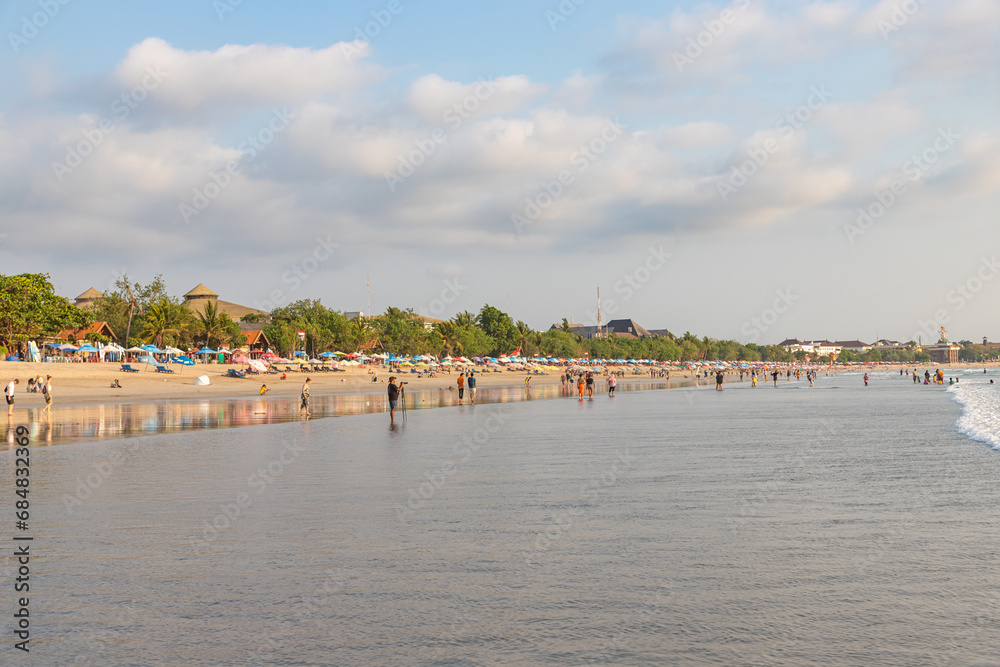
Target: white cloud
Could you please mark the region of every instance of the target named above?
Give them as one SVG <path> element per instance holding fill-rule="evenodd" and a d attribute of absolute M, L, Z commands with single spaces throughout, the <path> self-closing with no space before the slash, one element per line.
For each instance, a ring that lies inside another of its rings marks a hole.
<path fill-rule="evenodd" d="M 382 77 L 382 69 L 365 62 L 370 47 L 363 43 L 351 43 L 352 48 L 361 48 L 361 57 L 348 59 L 343 52 L 345 44 L 339 43 L 320 50 L 261 44 L 245 45 L 226 45 L 214 51 L 186 51 L 172 46 L 161 39 L 149 38 L 131 48 L 126 56 L 113 73 L 113 78 L 123 87 L 128 88 L 140 84 L 150 71 L 162 72 L 168 83 L 157 89 L 156 97 L 169 107 L 183 111 L 190 111 L 213 104 L 286 105 L 317 98 L 329 93 L 346 92 Z"/>

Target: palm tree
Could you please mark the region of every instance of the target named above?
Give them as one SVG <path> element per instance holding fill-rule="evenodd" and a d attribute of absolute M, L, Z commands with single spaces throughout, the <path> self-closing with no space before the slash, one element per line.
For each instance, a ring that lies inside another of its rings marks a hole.
<path fill-rule="evenodd" d="M 197 325 L 198 335 L 204 337 L 206 346 L 211 348 L 214 341 L 220 342 L 225 331 L 223 320 L 218 310 L 217 304 L 213 301 L 209 300 L 206 304 L 202 312 L 197 313 L 198 321 Z"/>
<path fill-rule="evenodd" d="M 152 343 L 158 347 L 162 347 L 164 340 L 178 335 L 183 324 L 183 315 L 180 311 L 178 306 L 167 301 L 162 301 L 149 307 L 142 325 L 141 335 L 144 342 L 148 344 Z"/>
<path fill-rule="evenodd" d="M 535 350 L 529 350 L 529 345 L 533 340 L 533 331 L 527 324 L 522 321 L 518 321 L 516 324 L 519 340 L 519 346 L 525 356 L 534 351 Z"/>
<path fill-rule="evenodd" d="M 351 331 L 359 349 L 365 346 L 372 340 L 374 332 L 370 321 L 360 316 L 356 316 L 352 321 Z"/>
<path fill-rule="evenodd" d="M 452 356 L 463 351 L 463 346 L 459 336 L 460 327 L 454 322 L 440 322 L 435 325 L 434 329 L 441 338 L 443 347 L 443 353 L 447 356 Z"/>
<path fill-rule="evenodd" d="M 475 325 L 477 317 L 468 311 L 462 311 L 455 316 L 452 320 L 453 323 L 459 327 L 464 328 L 469 328 Z"/>
<path fill-rule="evenodd" d="M 124 345 L 125 347 L 129 347 L 129 339 L 133 317 L 136 312 L 142 313 L 142 307 L 133 294 L 130 286 L 127 281 L 127 277 L 125 277 L 125 292 L 127 297 L 128 315 L 128 322 L 126 330 Z"/>

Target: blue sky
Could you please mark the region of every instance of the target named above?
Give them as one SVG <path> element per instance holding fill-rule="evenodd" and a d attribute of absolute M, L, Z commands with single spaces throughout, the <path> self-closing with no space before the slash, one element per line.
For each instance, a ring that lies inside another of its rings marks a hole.
<path fill-rule="evenodd" d="M 70 298 L 92 286 L 102 289 L 120 272 L 145 281 L 160 272 L 177 295 L 203 281 L 228 300 L 252 305 L 314 297 L 343 310 L 367 310 L 366 276 L 371 275 L 373 311 L 396 305 L 443 318 L 490 302 L 539 329 L 566 317 L 589 322 L 598 284 L 615 317 L 632 317 L 645 326 L 760 343 L 796 337 L 927 339 L 943 323 L 955 338 L 1000 338 L 1000 323 L 991 311 L 1000 280 L 993 281 L 1000 135 L 997 123 L 1000 5 L 984 0 L 933 3 L 917 0 L 692 3 L 512 2 L 481 7 L 455 2 L 272 3 L 199 0 L 166 4 L 20 0 L 0 6 L 0 146 L 0 260 L 4 272 L 45 271 Z"/>

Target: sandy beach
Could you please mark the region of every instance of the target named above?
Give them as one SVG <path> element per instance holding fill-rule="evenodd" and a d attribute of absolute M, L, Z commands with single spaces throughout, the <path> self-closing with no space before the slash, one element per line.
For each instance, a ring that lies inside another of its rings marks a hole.
<path fill-rule="evenodd" d="M 172 373 L 160 373 L 139 363 L 132 366 L 144 369 L 137 373 L 122 372 L 118 363 L 40 363 L 0 362 L 0 381 L 3 385 L 15 378 L 21 380 L 17 386 L 15 409 L 42 407 L 44 403 L 42 393 L 27 393 L 28 377 L 52 375 L 54 405 L 84 405 L 130 403 L 155 403 L 180 400 L 249 398 L 258 396 L 262 385 L 267 384 L 269 397 L 298 396 L 305 378 L 311 378 L 311 395 L 316 396 L 344 394 L 383 393 L 391 375 L 396 374 L 412 390 L 422 390 L 455 388 L 460 370 L 446 371 L 431 375 L 368 367 L 349 368 L 343 372 L 290 372 L 283 381 L 282 374 L 262 374 L 241 379 L 228 377 L 229 368 L 241 369 L 239 365 L 200 364 L 193 366 L 171 365 Z M 504 371 L 477 373 L 478 388 L 523 387 L 527 372 Z M 686 370 L 671 370 L 670 388 L 688 387 L 694 383 L 694 372 Z M 549 371 L 542 375 L 531 375 L 531 386 L 559 384 L 561 372 Z M 647 373 L 634 374 L 632 369 L 625 367 L 625 382 L 664 383 L 664 378 L 650 378 Z M 969 364 L 953 367 L 959 369 L 998 367 L 998 364 Z M 207 386 L 195 385 L 195 379 L 206 374 L 212 383 Z M 738 372 L 728 371 L 726 383 L 737 380 Z M 698 384 L 714 384 L 714 377 L 701 377 Z M 837 367 L 829 372 L 860 371 L 864 368 L 848 369 Z M 879 366 L 879 370 L 898 370 L 900 366 Z M 110 388 L 116 378 L 122 384 L 122 388 Z M 912 365 L 902 365 L 909 373 Z"/>
<path fill-rule="evenodd" d="M 228 377 L 228 369 L 242 369 L 239 365 L 199 364 L 195 366 L 170 365 L 174 373 L 160 373 L 139 363 L 132 366 L 144 369 L 137 373 L 122 372 L 118 363 L 38 363 L 0 362 L 0 382 L 5 385 L 12 379 L 18 378 L 15 409 L 44 406 L 42 393 L 27 393 L 28 377 L 52 375 L 54 405 L 83 405 L 129 403 L 155 403 L 169 400 L 250 398 L 258 396 L 262 385 L 267 384 L 269 397 L 298 396 L 305 378 L 311 378 L 311 396 L 340 394 L 385 393 L 390 375 L 395 375 L 414 390 L 455 388 L 460 370 L 440 372 L 434 376 L 368 367 L 354 367 L 341 372 L 290 372 L 283 381 L 282 374 L 262 374 L 241 379 Z M 500 371 L 477 373 L 478 388 L 523 387 L 527 372 Z M 559 384 L 560 373 L 551 371 L 541 375 L 531 375 L 531 386 Z M 686 386 L 694 380 L 691 371 L 671 371 L 671 385 Z M 625 380 L 629 382 L 664 382 L 662 378 L 651 379 L 646 373 L 635 375 L 628 369 Z M 207 386 L 195 385 L 195 379 L 206 374 L 212 383 Z M 110 388 L 116 378 L 122 384 L 121 388 Z"/>

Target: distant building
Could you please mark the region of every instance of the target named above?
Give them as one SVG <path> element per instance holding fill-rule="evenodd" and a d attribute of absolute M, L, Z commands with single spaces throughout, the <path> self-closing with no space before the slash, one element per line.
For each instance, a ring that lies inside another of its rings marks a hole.
<path fill-rule="evenodd" d="M 96 321 L 83 328 L 62 330 L 58 333 L 57 338 L 62 341 L 75 342 L 87 340 L 87 336 L 92 334 L 116 341 L 116 336 L 106 321 Z"/>
<path fill-rule="evenodd" d="M 652 337 L 656 335 L 630 319 L 619 319 L 610 321 L 599 328 L 595 325 L 586 325 L 568 322 L 568 332 L 584 339 L 591 339 L 601 337 L 640 338 Z M 549 330 L 564 330 L 562 324 L 553 324 Z"/>
<path fill-rule="evenodd" d="M 943 364 L 953 364 L 958 363 L 961 346 L 952 343 L 948 340 L 947 335 L 946 328 L 942 326 L 940 330 L 940 337 L 938 342 L 934 345 L 921 346 L 921 350 L 930 355 L 932 362 Z"/>
<path fill-rule="evenodd" d="M 838 354 L 842 348 L 839 344 L 827 340 L 813 341 L 801 341 L 797 339 L 786 339 L 777 345 L 789 353 L 793 353 L 801 351 L 819 356 L 824 356 Z"/>
<path fill-rule="evenodd" d="M 270 314 L 265 311 L 225 301 L 220 300 L 218 295 L 203 284 L 200 284 L 184 295 L 183 305 L 196 313 L 203 313 L 207 303 L 214 303 L 219 313 L 228 315 L 232 320 L 237 321 L 248 314 L 265 315 Z"/>
<path fill-rule="evenodd" d="M 858 340 L 854 340 L 850 341 L 838 341 L 833 344 L 844 350 L 860 353 L 866 352 L 872 348 L 872 346 Z"/>
<path fill-rule="evenodd" d="M 618 319 L 609 321 L 604 328 L 604 332 L 610 336 L 614 335 L 619 337 L 625 334 L 631 335 L 637 338 L 642 338 L 653 337 L 653 334 L 643 327 L 639 325 L 632 319 Z"/>
<path fill-rule="evenodd" d="M 74 300 L 74 305 L 82 309 L 88 309 L 92 308 L 96 299 L 102 297 L 102 293 L 91 287 L 86 291 Z"/>

